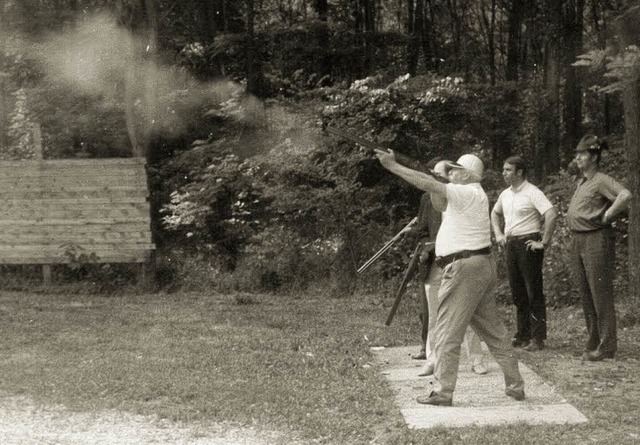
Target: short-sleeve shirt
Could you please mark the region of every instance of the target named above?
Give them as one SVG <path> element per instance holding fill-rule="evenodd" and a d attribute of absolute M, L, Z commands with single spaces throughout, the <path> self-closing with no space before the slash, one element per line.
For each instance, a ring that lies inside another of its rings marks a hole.
<path fill-rule="evenodd" d="M 504 216 L 505 224 L 504 232 L 506 236 L 521 236 L 541 232 L 542 226 L 542 216 L 554 206 L 539 188 L 525 180 L 518 188 L 510 187 L 502 192 L 492 210 Z"/>
<path fill-rule="evenodd" d="M 445 256 L 465 250 L 477 250 L 491 246 L 490 220 L 488 199 L 486 194 L 479 183 L 465 184 L 454 184 L 448 183 L 446 187 L 447 199 L 447 207 L 442 216 L 442 222 L 436 240 L 436 256 Z"/>
<path fill-rule="evenodd" d="M 578 232 L 587 232 L 609 227 L 610 224 L 601 222 L 606 211 L 621 192 L 625 190 L 624 186 L 609 176 L 598 171 L 591 179 L 583 177 L 578 180 L 577 187 L 570 201 L 567 213 L 567 222 L 570 230 Z"/>

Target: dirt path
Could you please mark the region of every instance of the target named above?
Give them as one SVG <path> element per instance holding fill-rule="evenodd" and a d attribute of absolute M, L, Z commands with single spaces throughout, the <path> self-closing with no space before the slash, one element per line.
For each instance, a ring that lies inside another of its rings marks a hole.
<path fill-rule="evenodd" d="M 146 444 L 165 445 L 263 445 L 288 444 L 293 443 L 280 433 L 259 431 L 252 428 L 239 428 L 234 426 L 221 424 L 185 427 L 165 421 L 114 411 L 87 414 L 72 412 L 60 406 L 47 406 L 37 405 L 25 397 L 6 396 L 0 398 L 0 445 L 141 445 Z"/>

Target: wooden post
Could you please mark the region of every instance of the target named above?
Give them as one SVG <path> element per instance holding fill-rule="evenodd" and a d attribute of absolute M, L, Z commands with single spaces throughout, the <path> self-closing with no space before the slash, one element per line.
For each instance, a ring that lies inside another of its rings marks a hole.
<path fill-rule="evenodd" d="M 41 129 L 39 123 L 34 123 L 32 130 L 34 159 L 39 162 L 42 162 L 43 158 L 42 149 L 42 144 Z M 50 285 L 52 281 L 51 265 L 47 264 L 43 264 L 42 269 L 43 285 Z M 42 181 L 40 177 L 38 177 L 38 181 Z"/>
<path fill-rule="evenodd" d="M 48 285 L 50 285 L 52 281 L 51 265 L 47 264 L 43 264 L 42 267 L 43 284 Z"/>
<path fill-rule="evenodd" d="M 141 291 L 148 292 L 152 291 L 154 287 L 155 283 L 155 270 L 156 262 L 155 251 L 152 251 L 149 258 L 147 262 L 140 263 L 139 270 L 138 283 L 138 287 Z"/>
<path fill-rule="evenodd" d="M 35 123 L 32 130 L 33 132 L 33 143 L 34 159 L 38 161 L 43 161 L 43 153 L 42 142 L 41 129 L 39 124 Z"/>

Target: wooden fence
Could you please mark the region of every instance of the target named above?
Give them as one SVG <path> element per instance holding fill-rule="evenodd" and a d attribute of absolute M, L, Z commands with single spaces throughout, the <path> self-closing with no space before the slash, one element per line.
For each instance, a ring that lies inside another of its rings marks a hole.
<path fill-rule="evenodd" d="M 0 264 L 43 264 L 43 277 L 47 283 L 51 278 L 50 265 L 78 261 L 105 263 L 140 263 L 141 281 L 148 285 L 153 268 L 155 247 L 151 235 L 145 158 L 46 160 L 37 157 L 34 161 L 0 161 Z"/>

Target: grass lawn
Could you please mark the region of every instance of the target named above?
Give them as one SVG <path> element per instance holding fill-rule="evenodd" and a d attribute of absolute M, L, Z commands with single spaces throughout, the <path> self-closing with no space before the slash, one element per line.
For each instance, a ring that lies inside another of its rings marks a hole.
<path fill-rule="evenodd" d="M 26 395 L 42 403 L 62 404 L 73 410 L 93 412 L 111 408 L 189 423 L 230 422 L 284 432 L 311 443 L 350 444 L 567 444 L 602 443 L 630 444 L 640 442 L 640 328 L 634 327 L 620 328 L 620 359 L 601 363 L 581 363 L 578 358 L 585 338 L 580 309 L 568 308 L 550 312 L 550 347 L 542 353 L 523 353 L 521 358 L 557 387 L 569 401 L 592 420 L 588 424 L 573 426 L 545 426 L 475 427 L 421 431 L 408 430 L 393 402 L 393 396 L 371 357 L 369 346 L 418 344 L 417 302 L 407 295 L 391 327 L 383 327 L 391 302 L 361 295 L 345 299 L 269 296 L 182 294 L 136 295 L 107 297 L 3 292 L 0 296 L 0 394 Z"/>

